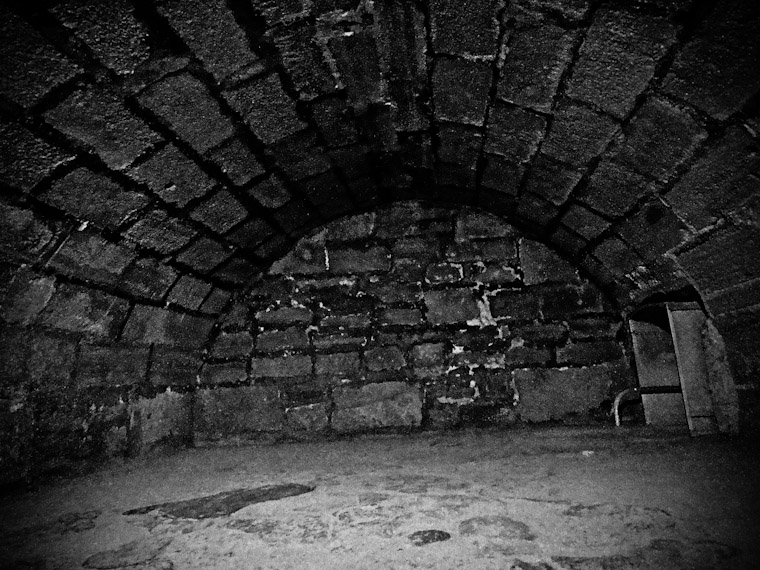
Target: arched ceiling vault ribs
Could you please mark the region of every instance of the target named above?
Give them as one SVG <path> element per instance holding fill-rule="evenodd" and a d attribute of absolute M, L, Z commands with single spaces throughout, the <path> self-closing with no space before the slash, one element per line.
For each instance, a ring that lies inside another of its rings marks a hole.
<path fill-rule="evenodd" d="M 658 292 L 694 287 L 724 329 L 755 327 L 760 286 L 757 210 L 758 180 L 758 5 L 748 0 L 646 0 L 635 3 L 583 0 L 374 1 L 346 0 L 165 1 L 121 0 L 113 3 L 83 2 L 13 3 L 2 9 L 3 29 L 1 99 L 3 214 L 4 265 L 11 276 L 20 262 L 55 280 L 85 285 L 138 303 L 167 304 L 191 312 L 238 289 L 312 229 L 340 216 L 399 199 L 425 199 L 475 206 L 501 216 L 557 248 L 630 304 Z"/>

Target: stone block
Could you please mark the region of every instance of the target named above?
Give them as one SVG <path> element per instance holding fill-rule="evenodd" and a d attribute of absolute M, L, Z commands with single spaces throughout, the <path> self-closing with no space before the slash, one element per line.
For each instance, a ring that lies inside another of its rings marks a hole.
<path fill-rule="evenodd" d="M 477 319 L 480 315 L 479 308 L 475 300 L 473 291 L 467 287 L 463 289 L 456 289 L 429 291 L 424 292 L 424 299 L 427 310 L 427 319 L 429 323 L 434 325 L 449 324 L 465 324 L 468 320 Z"/>
<path fill-rule="evenodd" d="M 150 189 L 167 202 L 183 207 L 190 201 L 205 195 L 213 188 L 213 182 L 211 178 L 173 144 L 169 144 L 158 151 L 146 160 L 130 168 L 129 173 L 133 178 L 147 185 Z"/>
<path fill-rule="evenodd" d="M 294 181 L 299 181 L 329 171 L 332 165 L 315 131 L 309 130 L 302 130 L 280 140 L 270 148 L 273 155 L 281 157 L 288 157 L 280 160 L 279 165 L 287 177 Z M 285 224 L 281 224 L 284 228 L 288 229 Z"/>
<path fill-rule="evenodd" d="M 523 163 L 528 161 L 535 153 L 544 136 L 546 129 L 546 121 L 543 117 L 516 107 L 509 107 L 501 105 L 494 105 L 490 111 L 486 142 L 483 150 L 491 154 L 502 156 L 514 163 Z"/>
<path fill-rule="evenodd" d="M 515 338 L 524 340 L 532 344 L 555 344 L 561 342 L 567 337 L 568 333 L 566 325 L 557 323 L 550 323 L 546 324 L 526 324 L 515 327 L 509 327 L 508 330 Z"/>
<path fill-rule="evenodd" d="M 46 308 L 40 316 L 39 322 L 44 326 L 84 334 L 90 337 L 101 339 L 114 339 L 121 328 L 127 316 L 129 304 L 126 300 L 98 291 L 75 285 L 61 284 L 57 288 Z"/>
<path fill-rule="evenodd" d="M 671 175 L 678 166 L 690 158 L 698 147 L 707 137 L 707 131 L 689 113 L 662 99 L 649 99 L 636 113 L 627 127 L 625 140 L 616 151 L 615 160 L 642 174 L 663 179 Z"/>
<path fill-rule="evenodd" d="M 212 270 L 230 258 L 232 254 L 231 248 L 204 236 L 201 236 L 193 243 L 185 248 L 176 256 L 176 260 L 180 263 L 187 265 L 197 272 L 202 273 L 206 273 Z"/>
<path fill-rule="evenodd" d="M 200 308 L 201 312 L 212 315 L 219 315 L 227 306 L 232 296 L 231 293 L 223 289 L 216 287 L 212 291 L 204 301 Z"/>
<path fill-rule="evenodd" d="M 0 316 L 4 322 L 26 326 L 32 324 L 47 305 L 55 290 L 55 279 L 51 277 L 45 277 L 33 272 L 22 266 L 9 281 L 5 295 L 0 297 L 2 301 Z"/>
<path fill-rule="evenodd" d="M 364 114 L 371 104 L 381 100 L 383 96 L 383 86 L 381 80 L 381 72 L 373 28 L 362 28 L 352 33 L 336 35 L 328 40 L 328 47 L 334 59 L 341 82 L 344 86 L 353 105 L 359 115 Z"/>
<path fill-rule="evenodd" d="M 571 168 L 552 159 L 542 154 L 538 154 L 532 164 L 532 168 L 525 184 L 528 196 L 533 195 L 540 197 L 556 206 L 561 206 L 567 199 L 582 177 L 582 172 L 577 169 Z M 530 219 L 538 222 L 542 225 L 547 221 L 544 215 L 536 205 L 526 200 L 526 196 L 524 194 L 517 214 L 526 213 Z M 549 209 L 548 213 L 553 217 L 555 210 Z M 525 204 L 525 210 L 521 207 Z"/>
<path fill-rule="evenodd" d="M 25 330 L 18 327 L 2 326 L 0 330 L 0 386 L 3 390 L 3 396 L 24 388 L 29 379 L 28 368 L 30 357 L 30 347 L 29 336 Z M 7 387 L 11 389 L 6 391 Z"/>
<path fill-rule="evenodd" d="M 162 346 L 155 346 L 152 353 L 149 374 L 149 380 L 154 386 L 165 387 L 177 387 L 196 385 L 203 362 L 199 353 Z"/>
<path fill-rule="evenodd" d="M 265 358 L 256 357 L 251 359 L 251 378 L 288 378 L 309 375 L 312 371 L 312 363 L 311 358 L 307 355 L 301 355 L 296 354 L 279 357 Z"/>
<path fill-rule="evenodd" d="M 543 369 L 517 369 L 512 372 L 512 377 L 519 400 L 516 409 L 519 419 L 532 423 L 568 419 L 580 414 L 585 414 L 599 407 L 609 396 L 609 391 L 613 381 L 614 369 L 606 364 L 581 368 Z"/>
<path fill-rule="evenodd" d="M 519 193 L 519 186 L 523 171 L 521 167 L 510 160 L 498 155 L 485 154 L 485 164 L 481 180 L 481 186 L 497 191 L 488 196 L 482 191 L 479 203 L 488 207 L 494 207 L 494 204 L 507 204 L 505 211 L 513 210 L 512 197 Z M 498 197 L 498 201 L 494 198 L 494 194 Z"/>
<path fill-rule="evenodd" d="M 635 271 L 637 267 L 644 265 L 644 263 L 640 256 L 627 244 L 616 236 L 611 236 L 596 247 L 593 252 L 593 255 L 606 266 L 611 273 L 618 276 L 623 276 Z"/>
<path fill-rule="evenodd" d="M 24 108 L 28 108 L 39 102 L 52 89 L 69 81 L 79 74 L 81 69 L 44 40 L 37 31 L 25 21 L 2 6 L 0 10 L 0 36 L 4 39 L 0 45 L 0 58 L 3 62 L 3 72 L 0 78 L 0 92 Z"/>
<path fill-rule="evenodd" d="M 430 5 L 430 25 L 433 49 L 435 52 L 462 56 L 475 56 L 493 58 L 497 50 L 497 43 L 499 31 L 499 23 L 497 19 L 497 12 L 500 8 L 500 3 L 496 0 L 480 0 L 463 4 L 457 0 L 431 0 Z"/>
<path fill-rule="evenodd" d="M 425 281 L 431 284 L 454 283 L 462 280 L 464 276 L 462 264 L 456 263 L 435 263 L 427 266 L 425 274 Z"/>
<path fill-rule="evenodd" d="M 639 201 L 643 195 L 653 191 L 653 186 L 646 178 L 618 163 L 608 160 L 602 160 L 591 176 L 589 184 L 580 196 L 579 200 L 605 215 L 612 216 L 621 216 Z"/>
<path fill-rule="evenodd" d="M 562 224 L 587 240 L 593 240 L 606 229 L 610 226 L 610 222 L 582 206 L 574 204 L 572 204 L 567 210 L 561 219 Z"/>
<path fill-rule="evenodd" d="M 224 96 L 228 102 L 242 117 L 256 135 L 260 139 L 266 144 L 274 143 L 307 127 L 299 118 L 296 112 L 295 103 L 285 92 L 277 75 L 272 74 L 240 87 L 225 91 Z"/>
<path fill-rule="evenodd" d="M 187 444 L 191 440 L 192 434 L 192 401 L 190 395 L 167 391 L 159 394 L 152 398 L 138 398 L 129 403 L 128 410 L 130 417 L 129 435 L 130 441 L 130 450 L 134 453 L 142 453 L 147 452 L 158 444 L 181 445 Z"/>
<path fill-rule="evenodd" d="M 517 283 L 522 279 L 513 266 L 502 263 L 493 262 L 485 263 L 480 262 L 473 265 L 471 269 L 471 278 L 478 283 L 482 283 L 490 285 L 498 285 L 503 286 Z"/>
<path fill-rule="evenodd" d="M 295 86 L 303 97 L 310 99 L 336 90 L 336 82 L 328 66 L 318 41 L 317 27 L 311 22 L 303 20 L 293 25 L 286 27 L 274 27 L 267 30 L 267 35 L 272 37 L 273 43 L 277 46 L 282 62 Z"/>
<path fill-rule="evenodd" d="M 646 259 L 658 257 L 686 240 L 691 234 L 686 226 L 667 205 L 657 199 L 652 199 L 641 207 L 637 213 L 631 216 L 619 227 L 618 232 L 623 239 L 634 247 Z"/>
<path fill-rule="evenodd" d="M 47 264 L 62 274 L 94 281 L 100 283 L 115 284 L 135 257 L 135 253 L 128 248 L 106 241 L 96 232 L 72 232 Z"/>
<path fill-rule="evenodd" d="M 315 373 L 319 375 L 329 375 L 339 377 L 346 377 L 353 378 L 358 377 L 360 370 L 359 352 L 342 352 L 344 353 L 322 354 L 317 354 L 315 361 Z"/>
<path fill-rule="evenodd" d="M 411 358 L 411 365 L 416 368 L 421 369 L 428 369 L 442 366 L 446 361 L 447 352 L 445 344 L 439 342 L 437 343 L 426 343 L 415 345 L 412 349 L 410 354 Z"/>
<path fill-rule="evenodd" d="M 248 39 L 244 31 L 238 26 L 234 15 L 223 0 L 185 0 L 181 2 L 161 2 L 158 6 L 158 10 L 215 77 L 220 82 L 239 69 L 257 61 L 258 57 L 250 50 Z"/>
<path fill-rule="evenodd" d="M 60 165 L 70 161 L 73 157 L 69 154 L 39 138 L 20 125 L 2 120 L 0 124 L 0 180 L 9 185 L 24 191 L 29 191 Z"/>
<path fill-rule="evenodd" d="M 117 0 L 106 4 L 95 2 L 86 2 L 61 4 L 54 7 L 52 11 L 65 27 L 73 30 L 75 36 L 83 42 L 105 66 L 122 75 L 132 74 L 151 55 L 147 39 L 148 33 L 144 25 L 134 17 L 132 5 L 124 0 Z"/>
<path fill-rule="evenodd" d="M 445 252 L 445 256 L 448 261 L 463 263 L 482 261 L 503 261 L 517 258 L 517 247 L 515 239 L 511 236 L 501 238 L 496 238 L 484 240 L 458 242 L 448 247 Z"/>
<path fill-rule="evenodd" d="M 505 364 L 511 367 L 518 366 L 546 366 L 552 360 L 553 352 L 549 347 L 529 346 L 520 343 L 512 345 L 506 352 L 505 359 Z"/>
<path fill-rule="evenodd" d="M 500 75 L 497 96 L 506 101 L 543 112 L 551 111 L 553 99 L 563 74 L 572 58 L 572 49 L 577 37 L 575 33 L 545 22 L 541 27 L 530 27 L 520 28 L 511 34 L 508 54 Z"/>
<path fill-rule="evenodd" d="M 329 260 L 329 269 L 331 273 L 344 274 L 382 272 L 389 271 L 391 263 L 391 253 L 387 248 L 380 246 L 375 246 L 364 250 L 352 248 L 331 248 L 328 250 Z"/>
<path fill-rule="evenodd" d="M 562 347 L 557 348 L 556 360 L 559 365 L 589 365 L 618 360 L 623 356 L 622 348 L 619 344 L 611 340 L 601 340 L 599 341 L 574 342 Z"/>
<path fill-rule="evenodd" d="M 226 363 L 218 363 L 214 364 L 208 363 L 204 363 L 199 375 L 200 381 L 203 385 L 221 385 L 245 383 L 248 379 L 248 375 L 245 362 L 228 362 Z M 251 377 L 255 376 L 252 370 Z"/>
<path fill-rule="evenodd" d="M 578 61 L 575 65 L 566 92 L 572 97 L 590 103 L 619 118 L 625 117 L 634 105 L 637 96 L 646 89 L 660 59 L 675 41 L 675 30 L 667 19 L 625 10 L 602 9 L 597 12 L 580 49 Z"/>
<path fill-rule="evenodd" d="M 515 320 L 531 320 L 536 319 L 539 315 L 539 306 L 537 296 L 530 291 L 512 290 L 500 290 L 489 297 L 489 302 L 492 316 L 498 319 Z"/>
<path fill-rule="evenodd" d="M 560 161 L 577 166 L 582 166 L 595 157 L 602 153 L 619 129 L 619 124 L 608 116 L 597 113 L 568 99 L 563 99 L 556 107 L 550 129 L 541 147 L 542 153 Z"/>
<path fill-rule="evenodd" d="M 364 362 L 368 370 L 375 372 L 386 370 L 398 370 L 406 365 L 406 360 L 403 353 L 399 347 L 395 346 L 381 346 L 364 351 Z"/>
<path fill-rule="evenodd" d="M 249 282 L 252 278 L 260 273 L 260 267 L 251 263 L 248 259 L 240 256 L 232 256 L 221 266 L 215 269 L 211 275 L 226 285 L 235 286 L 241 286 Z"/>
<path fill-rule="evenodd" d="M 209 333 L 213 325 L 213 320 L 159 308 L 138 304 L 133 309 L 122 334 L 123 339 L 143 344 L 160 344 L 193 348 L 199 347 L 207 341 Z"/>
<path fill-rule="evenodd" d="M 254 185 L 248 189 L 247 193 L 256 200 L 264 207 L 270 209 L 278 208 L 286 204 L 292 197 L 290 193 L 279 179 L 274 176 L 270 176 Z"/>
<path fill-rule="evenodd" d="M 540 292 L 541 306 L 541 313 L 545 319 L 558 320 L 564 320 L 571 316 L 588 313 L 599 313 L 602 309 L 602 302 L 600 292 L 595 288 L 587 284 L 579 286 L 572 286 L 568 285 L 549 287 Z"/>
<path fill-rule="evenodd" d="M 304 307 L 286 307 L 273 308 L 262 311 L 256 312 L 256 319 L 260 325 L 267 325 L 285 327 L 299 323 L 307 324 L 311 322 L 312 314 L 310 310 Z"/>
<path fill-rule="evenodd" d="M 183 275 L 174 285 L 171 290 L 167 299 L 168 303 L 172 303 L 191 310 L 197 310 L 212 288 L 211 284 L 207 282 L 188 275 Z"/>
<path fill-rule="evenodd" d="M 27 365 L 29 378 L 39 390 L 68 389 L 71 385 L 71 379 L 74 369 L 77 344 L 75 338 L 38 334 L 31 339 Z M 23 352 L 19 351 L 18 356 L 23 356 Z"/>
<path fill-rule="evenodd" d="M 323 431 L 329 426 L 328 413 L 326 404 L 320 402 L 301 406 L 287 408 L 285 411 L 287 423 L 289 428 L 297 431 L 316 432 Z"/>
<path fill-rule="evenodd" d="M 127 109 L 121 99 L 116 93 L 100 88 L 92 88 L 86 91 L 78 91 L 72 94 L 60 104 L 44 114 L 46 121 L 64 134 L 89 146 L 112 168 L 119 170 L 126 168 L 140 155 L 153 145 L 161 140 L 159 136 Z"/>
<path fill-rule="evenodd" d="M 760 78 L 756 72 L 756 59 L 759 48 L 756 30 L 760 24 L 760 15 L 754 3 L 737 0 L 731 0 L 711 6 L 710 12 L 706 14 L 696 35 L 680 50 L 663 82 L 664 91 L 703 109 L 718 120 L 724 120 L 743 108 L 745 104 L 760 88 Z"/>
<path fill-rule="evenodd" d="M 284 257 L 272 264 L 270 269 L 270 273 L 276 275 L 316 275 L 327 271 L 327 255 L 325 246 L 322 239 L 303 239 L 296 244 Z"/>
<path fill-rule="evenodd" d="M 40 194 L 39 198 L 42 202 L 63 210 L 81 220 L 90 222 L 105 228 L 114 229 L 130 216 L 148 204 L 149 199 L 146 195 L 126 189 L 110 179 L 85 168 L 78 168 L 52 184 L 50 188 Z"/>
<path fill-rule="evenodd" d="M 237 138 L 233 138 L 223 143 L 218 147 L 207 152 L 206 156 L 221 167 L 222 171 L 232 182 L 235 186 L 242 186 L 246 184 L 256 177 L 264 174 L 265 170 L 249 147 L 244 144 Z"/>
<path fill-rule="evenodd" d="M 145 298 L 156 301 L 162 300 L 168 291 L 177 280 L 178 273 L 171 267 L 153 259 L 145 258 L 140 258 L 125 270 L 118 284 L 119 289 L 134 297 Z"/>
<path fill-rule="evenodd" d="M 191 211 L 190 216 L 197 221 L 205 225 L 217 233 L 222 234 L 246 218 L 248 213 L 245 207 L 227 190 L 220 190 L 206 199 L 206 200 Z"/>
<path fill-rule="evenodd" d="M 380 318 L 381 325 L 396 326 L 415 326 L 422 323 L 422 312 L 418 309 L 394 308 L 389 308 L 382 311 Z"/>
<path fill-rule="evenodd" d="M 190 74 L 183 74 L 170 76 L 153 85 L 138 97 L 140 103 L 174 131 L 182 139 L 199 152 L 204 153 L 233 136 L 234 130 L 232 123 L 222 115 L 219 103 L 213 98 L 204 84 Z"/>
<path fill-rule="evenodd" d="M 367 339 L 364 335 L 356 333 L 352 331 L 339 331 L 335 332 L 315 332 L 312 336 L 312 341 L 314 348 L 318 350 L 349 349 L 353 349 L 357 350 L 366 344 Z"/>
<path fill-rule="evenodd" d="M 522 238 L 520 242 L 520 261 L 523 273 L 523 280 L 526 285 L 533 285 L 548 282 L 560 282 L 565 283 L 578 281 L 577 271 L 571 264 L 560 257 L 551 249 L 539 242 Z"/>
<path fill-rule="evenodd" d="M 483 144 L 482 139 L 483 135 L 474 127 L 456 124 L 442 124 L 438 130 L 438 144 L 437 153 L 440 161 L 458 165 L 470 170 L 476 170 L 477 163 Z"/>
<path fill-rule="evenodd" d="M 464 210 L 457 215 L 454 234 L 456 242 L 467 242 L 473 239 L 490 238 L 498 238 L 511 236 L 513 231 L 510 225 L 500 218 L 488 213 L 476 210 Z"/>
<path fill-rule="evenodd" d="M 245 331 L 233 333 L 222 332 L 217 336 L 212 345 L 210 357 L 214 358 L 230 358 L 245 357 L 249 356 L 253 348 L 253 339 L 250 333 Z"/>
<path fill-rule="evenodd" d="M 262 386 L 252 386 L 248 387 L 222 388 L 197 391 L 193 417 L 196 437 L 203 440 L 212 440 L 251 436 L 264 432 L 278 432 L 284 428 L 285 415 L 274 388 Z"/>
<path fill-rule="evenodd" d="M 148 367 L 148 348 L 137 347 L 128 345 L 94 345 L 83 343 L 79 347 L 76 363 L 76 382 L 79 387 L 100 387 L 131 386 L 143 383 L 146 378 Z"/>
<path fill-rule="evenodd" d="M 256 350 L 262 352 L 276 352 L 288 349 L 304 349 L 308 347 L 309 343 L 309 338 L 305 328 L 294 326 L 281 331 L 267 331 L 259 333 L 256 338 Z"/>
<path fill-rule="evenodd" d="M 739 126 L 730 127 L 723 136 L 711 146 L 704 156 L 696 162 L 667 195 L 667 199 L 677 213 L 699 231 L 712 224 L 736 208 L 751 196 L 760 194 L 760 155 L 756 152 L 746 152 L 752 143 L 750 135 Z"/>
<path fill-rule="evenodd" d="M 332 429 L 341 433 L 388 427 L 400 427 L 413 428 L 421 425 L 422 415 L 422 402 L 418 388 L 401 382 L 385 382 L 356 387 L 340 387 L 333 390 L 334 408 L 331 420 Z"/>
<path fill-rule="evenodd" d="M 155 209 L 142 216 L 125 232 L 125 236 L 144 247 L 152 249 L 161 254 L 168 254 L 176 251 L 189 243 L 196 234 L 195 230 L 176 218 L 172 217 L 164 210 Z"/>
<path fill-rule="evenodd" d="M 435 117 L 440 120 L 446 120 L 479 126 L 483 126 L 492 74 L 490 67 L 486 62 L 441 59 L 436 62 L 432 77 L 435 106 Z"/>
<path fill-rule="evenodd" d="M 614 339 L 621 327 L 622 322 L 606 317 L 597 317 L 593 316 L 579 319 L 573 319 L 568 322 L 570 328 L 569 332 L 571 340 Z"/>

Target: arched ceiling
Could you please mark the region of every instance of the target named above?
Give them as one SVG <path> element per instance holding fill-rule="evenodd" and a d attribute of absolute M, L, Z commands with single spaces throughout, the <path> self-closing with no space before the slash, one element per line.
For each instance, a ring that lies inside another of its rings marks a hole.
<path fill-rule="evenodd" d="M 421 198 L 475 206 L 502 216 L 557 248 L 615 294 L 624 306 L 661 292 L 694 287 L 726 332 L 759 334 L 760 268 L 758 117 L 760 82 L 760 5 L 753 0 L 640 0 L 633 2 L 585 0 L 156 0 L 14 2 L 0 9 L 0 91 L 3 272 L 11 276 L 18 264 L 150 303 L 171 303 L 177 284 L 228 294 L 241 287 L 310 230 L 331 219 L 397 199 Z"/>

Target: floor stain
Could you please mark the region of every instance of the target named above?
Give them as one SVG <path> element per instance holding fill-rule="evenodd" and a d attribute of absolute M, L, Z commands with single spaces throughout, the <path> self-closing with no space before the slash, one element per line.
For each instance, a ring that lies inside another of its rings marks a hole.
<path fill-rule="evenodd" d="M 412 533 L 409 538 L 414 546 L 421 546 L 435 542 L 439 542 L 447 540 L 451 538 L 451 535 L 447 532 L 439 530 L 423 530 Z"/>
<path fill-rule="evenodd" d="M 509 517 L 494 515 L 496 516 L 484 516 L 471 518 L 461 522 L 459 528 L 461 534 L 465 536 L 482 536 L 492 538 L 532 541 L 536 539 L 535 535 L 525 523 L 508 518 Z"/>

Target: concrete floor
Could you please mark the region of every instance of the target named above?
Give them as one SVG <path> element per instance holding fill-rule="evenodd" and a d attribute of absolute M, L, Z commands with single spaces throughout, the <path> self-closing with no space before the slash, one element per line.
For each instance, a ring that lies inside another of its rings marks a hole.
<path fill-rule="evenodd" d="M 759 477 L 760 457 L 746 443 L 653 433 L 645 428 L 549 428 L 365 437 L 329 442 L 184 450 L 106 466 L 93 474 L 50 484 L 33 493 L 3 498 L 0 504 L 0 568 L 76 569 L 80 568 L 181 569 L 393 568 L 540 569 L 731 569 L 760 567 Z M 296 482 L 315 487 L 311 492 L 248 505 L 227 515 L 199 519 L 171 517 L 168 507 L 134 515 L 123 514 L 126 510 L 229 491 Z"/>

